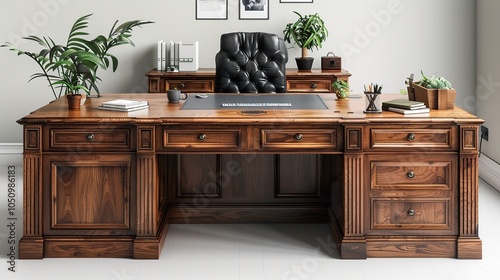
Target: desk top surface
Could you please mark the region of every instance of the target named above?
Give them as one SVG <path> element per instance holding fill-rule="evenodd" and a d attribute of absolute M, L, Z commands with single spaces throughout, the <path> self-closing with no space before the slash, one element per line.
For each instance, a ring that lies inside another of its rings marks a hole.
<path fill-rule="evenodd" d="M 107 93 L 99 97 L 89 97 L 79 110 L 67 110 L 66 97 L 59 98 L 17 121 L 21 124 L 46 123 L 100 123 L 104 122 L 111 123 L 224 123 L 328 123 L 336 122 L 341 123 L 351 122 L 368 123 L 384 123 L 391 122 L 398 123 L 405 122 L 409 123 L 428 122 L 477 123 L 482 123 L 482 120 L 464 110 L 457 107 L 453 110 L 433 110 L 429 113 L 423 114 L 406 115 L 385 111 L 378 113 L 364 114 L 365 98 L 351 98 L 344 100 L 338 100 L 334 94 L 318 94 L 328 108 L 320 110 L 311 109 L 251 108 L 182 110 L 181 108 L 185 101 L 181 100 L 179 104 L 172 104 L 167 101 L 166 94 L 130 93 Z M 149 101 L 149 109 L 130 112 L 111 111 L 97 109 L 103 102 L 117 99 L 144 100 Z M 381 94 L 382 101 L 405 97 L 398 94 Z M 195 98 L 193 93 L 189 98 Z"/>

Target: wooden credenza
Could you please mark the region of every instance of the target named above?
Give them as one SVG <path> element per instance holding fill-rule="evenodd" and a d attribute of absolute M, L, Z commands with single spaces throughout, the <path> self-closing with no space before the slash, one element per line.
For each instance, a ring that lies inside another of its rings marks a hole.
<path fill-rule="evenodd" d="M 19 258 L 68 257 L 107 257 L 158 258 L 170 223 L 239 223 L 243 222 L 328 223 L 341 258 L 392 257 L 435 257 L 482 258 L 482 247 L 478 232 L 478 128 L 482 120 L 458 108 L 451 110 L 432 110 L 430 114 L 406 116 L 391 112 L 364 115 L 364 99 L 338 101 L 333 94 L 319 94 L 328 108 L 323 110 L 283 110 L 267 109 L 256 114 L 239 109 L 181 110 L 183 103 L 169 105 L 164 94 L 105 94 L 100 98 L 89 98 L 81 110 L 67 110 L 63 97 L 18 120 L 24 129 L 24 227 L 19 246 Z M 101 102 L 115 99 L 149 100 L 151 108 L 131 113 L 97 110 Z M 393 99 L 399 95 L 384 94 L 382 98 Z"/>
<path fill-rule="evenodd" d="M 189 72 L 169 72 L 154 70 L 150 71 L 145 75 L 148 77 L 149 93 L 164 93 L 171 89 L 175 88 L 188 93 L 213 93 L 215 86 L 215 69 L 211 68 L 205 68 L 197 71 Z M 286 69 L 287 87 L 287 92 L 293 92 L 298 93 L 302 92 L 323 93 L 327 93 L 332 92 L 332 83 L 338 79 L 344 80 L 348 82 L 351 75 L 349 72 L 343 69 L 338 71 L 323 71 L 319 69 L 314 69 L 310 71 L 299 71 L 295 69 Z"/>

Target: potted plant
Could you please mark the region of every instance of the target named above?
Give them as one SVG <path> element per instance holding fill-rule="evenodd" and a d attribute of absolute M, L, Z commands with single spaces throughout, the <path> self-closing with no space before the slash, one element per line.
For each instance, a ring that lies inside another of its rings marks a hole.
<path fill-rule="evenodd" d="M 328 36 L 328 31 L 323 21 L 318 13 L 302 16 L 299 12 L 293 11 L 299 17 L 296 22 L 288 23 L 283 31 L 284 35 L 284 40 L 289 43 L 295 42 L 302 50 L 302 55 L 300 58 L 296 58 L 297 66 L 299 70 L 310 70 L 312 67 L 314 57 L 308 57 L 308 50 L 313 51 L 313 48 L 319 49 Z"/>
<path fill-rule="evenodd" d="M 428 77 L 424 75 L 423 71 L 421 71 L 422 77 L 421 81 L 413 82 L 409 82 L 409 99 L 412 100 L 424 102 L 429 109 L 435 109 L 442 110 L 453 109 L 456 97 L 456 91 L 452 87 L 451 83 L 446 79 L 442 77 L 436 77 L 435 75 Z"/>
<path fill-rule="evenodd" d="M 134 45 L 130 39 L 132 28 L 153 22 L 148 21 L 134 20 L 125 22 L 119 26 L 117 21 L 115 21 L 108 36 L 100 35 L 89 41 L 83 37 L 89 35 L 85 30 L 88 26 L 88 19 L 93 14 L 88 14 L 77 19 L 71 29 L 67 41 L 65 45 L 57 44 L 49 37 L 40 37 L 32 35 L 22 38 L 26 40 L 35 42 L 43 48 L 36 52 L 22 50 L 7 42 L 0 47 L 7 47 L 21 55 L 25 55 L 34 60 L 41 69 L 41 72 L 31 75 L 29 81 L 38 78 L 45 78 L 48 82 L 55 98 L 59 98 L 62 94 L 72 97 L 81 97 L 80 91 L 83 91 L 88 96 L 93 89 L 99 97 L 100 95 L 97 82 L 101 80 L 97 74 L 98 68 L 105 69 L 111 66 L 113 71 L 116 71 L 118 64 L 118 59 L 108 51 L 113 47 L 126 44 Z"/>
<path fill-rule="evenodd" d="M 332 83 L 332 89 L 335 93 L 338 99 L 344 99 L 348 98 L 349 94 L 349 84 L 344 80 L 339 79 Z"/>

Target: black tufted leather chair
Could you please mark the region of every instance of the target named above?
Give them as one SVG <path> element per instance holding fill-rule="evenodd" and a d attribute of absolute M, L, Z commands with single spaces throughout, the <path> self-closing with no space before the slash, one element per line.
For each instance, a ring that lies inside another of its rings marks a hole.
<path fill-rule="evenodd" d="M 286 92 L 286 76 L 285 69 L 288 58 L 287 50 L 284 41 L 275 34 L 259 32 L 236 32 L 221 35 L 220 50 L 216 56 L 216 67 L 215 92 L 234 93 L 282 93 Z"/>

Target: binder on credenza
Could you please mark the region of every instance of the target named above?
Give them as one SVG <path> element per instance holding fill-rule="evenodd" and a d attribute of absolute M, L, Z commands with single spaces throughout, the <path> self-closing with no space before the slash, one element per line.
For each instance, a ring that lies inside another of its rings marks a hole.
<path fill-rule="evenodd" d="M 165 70 L 166 60 L 166 56 L 165 58 L 166 53 L 165 52 L 165 43 L 163 40 L 159 40 L 157 46 L 157 68 L 159 71 L 163 71 Z"/>

